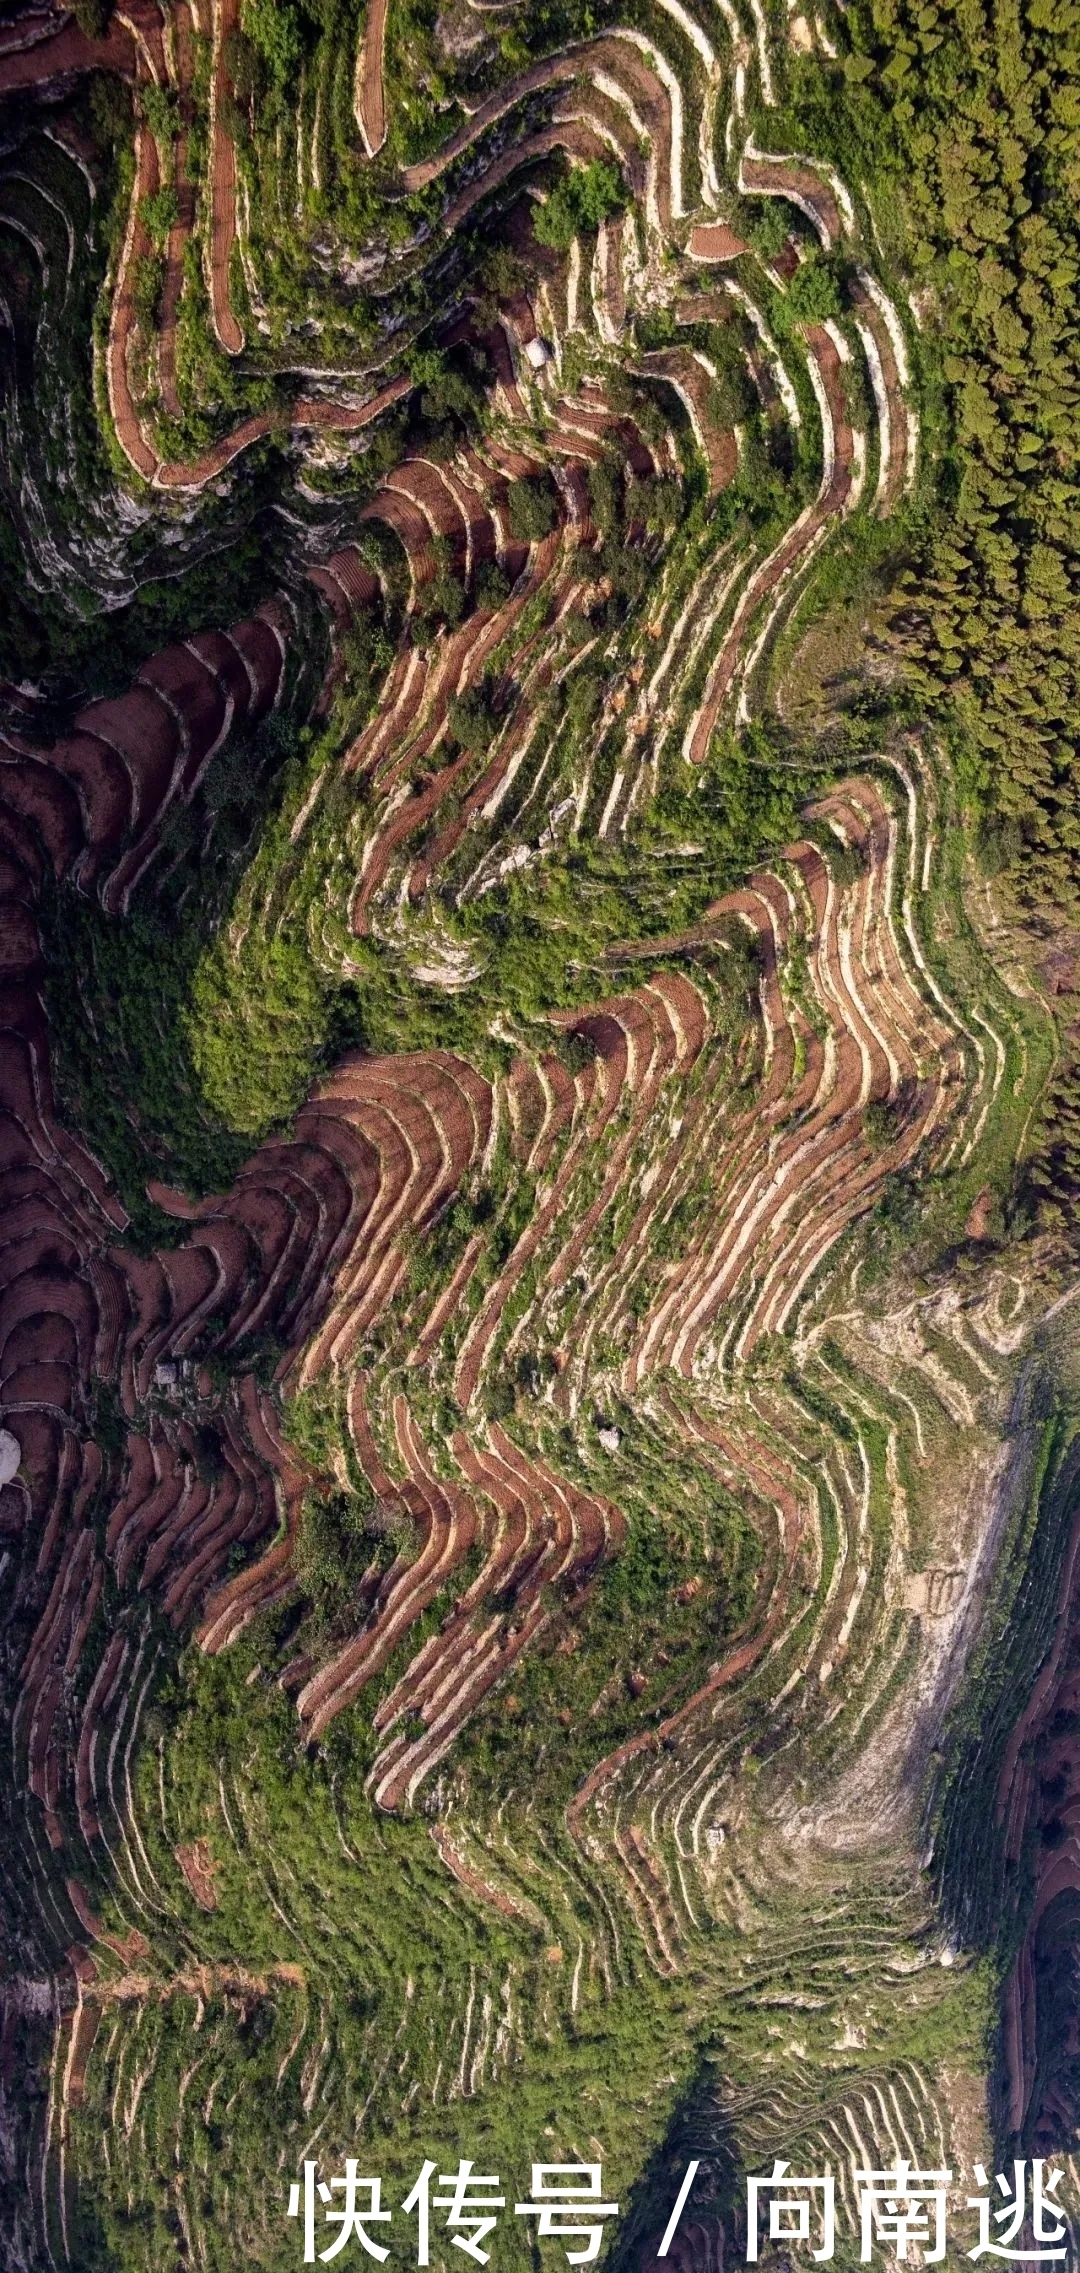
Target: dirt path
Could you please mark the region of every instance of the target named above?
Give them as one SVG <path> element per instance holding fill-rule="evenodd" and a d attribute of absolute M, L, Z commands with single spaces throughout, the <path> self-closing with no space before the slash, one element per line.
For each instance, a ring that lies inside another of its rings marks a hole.
<path fill-rule="evenodd" d="M 151 256 L 153 248 L 141 212 L 144 201 L 155 194 L 159 185 L 159 162 L 155 141 L 147 126 L 137 128 L 135 149 L 136 167 L 126 236 L 120 259 L 112 303 L 106 362 L 109 402 L 118 439 L 131 464 L 146 480 L 153 477 L 158 461 L 145 436 L 136 411 L 129 370 L 129 356 L 136 323 L 134 284 L 139 261 Z"/>
<path fill-rule="evenodd" d="M 174 42 L 181 127 L 174 151 L 174 176 L 179 216 L 169 235 L 158 334 L 158 373 L 162 402 L 168 417 L 179 419 L 183 413 L 176 386 L 176 328 L 183 286 L 185 249 L 195 220 L 196 186 L 187 177 L 188 136 L 191 123 L 191 92 L 194 62 L 191 17 L 182 0 L 173 16 Z"/>
<path fill-rule="evenodd" d="M 57 18 L 41 17 L 38 36 L 29 41 L 21 18 L 6 25 L 0 38 L 0 95 L 42 87 L 96 70 L 115 71 L 128 80 L 135 78 L 137 45 L 130 30 L 114 16 L 105 39 L 88 39 L 71 18 L 61 19 L 62 28 L 49 32 L 46 27 Z"/>
<path fill-rule="evenodd" d="M 384 65 L 385 40 L 388 0 L 370 0 L 358 64 L 355 114 L 367 156 L 372 159 L 383 146 L 386 136 Z"/>
<path fill-rule="evenodd" d="M 231 356 L 242 352 L 245 336 L 232 310 L 229 294 L 230 259 L 236 236 L 236 164 L 234 144 L 222 120 L 223 99 L 231 92 L 225 60 L 226 42 L 239 25 L 240 0 L 214 0 L 214 52 L 211 83 L 211 209 L 209 279 L 212 323 L 221 347 Z"/>
<path fill-rule="evenodd" d="M 406 377 L 392 380 L 365 404 L 343 407 L 327 398 L 299 397 L 289 412 L 263 411 L 252 415 L 193 461 L 165 462 L 152 448 L 137 419 L 127 377 L 126 348 L 122 360 L 117 349 L 117 381 L 127 393 L 123 425 L 116 405 L 124 399 L 114 391 L 110 361 L 110 395 L 118 436 L 131 463 L 156 489 L 198 490 L 222 473 L 239 454 L 276 429 L 284 434 L 308 431 L 353 432 L 369 423 L 409 391 L 412 382 Z M 133 312 L 127 321 L 127 338 L 133 326 Z"/>
<path fill-rule="evenodd" d="M 913 423 L 904 398 L 896 348 L 890 328 L 874 295 L 858 277 L 851 284 L 851 295 L 869 369 L 877 407 L 881 469 L 876 503 L 879 516 L 886 517 L 895 510 L 914 475 L 917 420 Z"/>
<path fill-rule="evenodd" d="M 586 79 L 590 65 L 628 83 L 638 107 L 648 106 L 653 137 L 660 143 L 670 176 L 671 129 L 670 104 L 661 83 L 637 55 L 629 55 L 620 39 L 600 37 L 539 60 L 487 97 L 433 156 L 403 167 L 403 180 L 410 190 L 424 187 L 434 181 L 490 127 L 531 94 Z M 523 143 L 517 152 L 506 152 L 481 179 L 493 184 L 502 178 L 543 142 L 543 130 Z M 576 115 L 562 123 L 583 125 L 589 122 Z M 661 123 L 660 112 L 667 102 L 667 117 Z M 597 125 L 595 140 L 604 142 Z M 623 154 L 625 162 L 632 154 L 630 147 Z M 670 217 L 670 196 L 664 193 Z M 627 133 L 628 146 L 635 139 Z"/>

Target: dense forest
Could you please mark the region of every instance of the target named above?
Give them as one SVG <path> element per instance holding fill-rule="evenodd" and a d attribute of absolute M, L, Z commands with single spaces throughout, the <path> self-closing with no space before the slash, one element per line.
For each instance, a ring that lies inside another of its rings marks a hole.
<path fill-rule="evenodd" d="M 1080 549 L 1080 9 L 1063 0 L 989 6 L 970 0 L 921 7 L 863 0 L 852 12 L 848 81 L 875 89 L 886 103 L 902 167 L 898 185 L 909 216 L 917 302 L 926 328 L 940 332 L 952 430 L 931 546 L 910 574 L 910 622 L 905 644 L 923 687 L 943 697 L 962 779 L 1026 901 L 1075 907 L 1080 886 L 1080 613 L 1076 566 Z"/>

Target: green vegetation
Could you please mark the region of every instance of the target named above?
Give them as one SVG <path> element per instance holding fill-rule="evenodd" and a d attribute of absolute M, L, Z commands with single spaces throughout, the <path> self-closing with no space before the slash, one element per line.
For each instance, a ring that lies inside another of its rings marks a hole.
<path fill-rule="evenodd" d="M 445 539 L 435 539 L 431 547 L 435 561 L 435 573 L 421 587 L 417 601 L 416 613 L 420 625 L 430 631 L 440 628 L 452 628 L 461 620 L 466 608 L 466 593 L 464 584 L 454 565 L 452 549 Z"/>
<path fill-rule="evenodd" d="M 1056 1070 L 1044 1094 L 1029 1156 L 1018 1174 L 1017 1212 L 1020 1224 L 1031 1217 L 1056 1241 L 1062 1239 L 1073 1253 L 1080 1242 L 1080 1076 L 1075 1061 L 1070 1058 Z"/>
<path fill-rule="evenodd" d="M 486 401 L 480 381 L 485 369 L 482 358 L 477 352 L 472 360 L 471 369 L 464 369 L 436 349 L 427 349 L 413 356 L 409 372 L 416 386 L 421 389 L 421 406 L 424 417 L 439 424 L 452 417 L 459 426 L 474 432 L 486 422 Z"/>
<path fill-rule="evenodd" d="M 111 12 L 109 0 L 74 0 L 73 12 L 79 28 L 89 39 L 100 39 L 104 37 L 108 28 Z"/>
<path fill-rule="evenodd" d="M 548 486 L 540 478 L 523 478 L 512 481 L 509 486 L 508 499 L 509 524 L 512 536 L 523 541 L 536 541 L 549 534 L 555 525 L 557 516 L 555 500 Z"/>
<path fill-rule="evenodd" d="M 823 257 L 810 255 L 804 260 L 793 276 L 784 296 L 774 304 L 774 318 L 778 308 L 783 308 L 790 322 L 818 324 L 837 317 L 841 311 L 841 299 L 833 269 Z"/>
<path fill-rule="evenodd" d="M 243 1019 L 237 1025 L 227 948 L 219 943 L 201 959 L 192 977 L 188 1027 L 193 1067 L 206 1102 L 224 1125 L 245 1136 L 261 1136 L 269 1127 L 286 1120 L 302 1100 L 326 1034 L 325 993 L 312 973 L 310 959 L 299 941 L 280 936 L 258 940 L 247 959 Z"/>
<path fill-rule="evenodd" d="M 282 90 L 293 77 L 303 54 L 304 44 L 301 11 L 289 0 L 243 0 L 241 15 L 242 31 L 265 64 L 273 83 Z"/>
<path fill-rule="evenodd" d="M 798 235 L 801 225 L 801 216 L 784 199 L 770 198 L 761 201 L 746 199 L 735 216 L 740 233 L 744 231 L 762 261 L 773 261 L 793 234 Z"/>
<path fill-rule="evenodd" d="M 148 231 L 157 244 L 163 245 L 178 218 L 179 208 L 175 190 L 170 186 L 165 186 L 143 202 L 141 209 L 141 216 Z"/>
<path fill-rule="evenodd" d="M 935 1867 L 951 1918 L 966 1941 L 993 1953 L 1002 1972 L 1007 1970 L 1023 1933 L 1033 1885 L 1033 1855 L 1029 1846 L 1017 1867 L 993 1803 L 1004 1755 L 1016 1727 L 1017 1700 L 1028 1696 L 1031 1669 L 1043 1658 L 1069 1537 L 1077 1478 L 1077 1427 L 1061 1414 L 1045 1417 L 1046 1385 L 1032 1385 L 1024 1415 L 1025 1459 L 1008 1511 L 1008 1530 L 967 1691 L 955 1712 L 939 1779 Z"/>
<path fill-rule="evenodd" d="M 1080 60 L 1080 9 L 1033 0 L 1007 11 L 964 0 L 926 11 L 903 0 L 862 0 L 849 19 L 854 42 L 847 66 L 861 101 L 873 89 L 893 139 L 892 188 L 909 220 L 912 262 L 927 323 L 936 334 L 952 422 L 945 505 L 925 559 L 911 571 L 912 602 L 904 644 L 923 690 L 946 705 L 965 786 L 978 811 L 1004 823 L 1007 865 L 1014 885 L 1030 901 L 1074 902 L 1080 874 L 1075 725 L 1080 657 L 1074 587 L 1076 554 L 1078 179 L 1080 136 L 1073 92 Z"/>
<path fill-rule="evenodd" d="M 357 137 L 356 57 L 366 18 L 345 0 L 244 0 L 218 91 L 240 185 L 230 287 L 245 346 L 222 350 L 208 301 L 211 41 L 196 34 L 185 91 L 99 78 L 76 107 L 96 181 L 42 133 L 3 179 L 4 379 L 11 379 L 0 552 L 12 602 L 0 639 L 5 728 L 47 746 L 159 645 L 227 624 L 282 584 L 293 619 L 281 709 L 223 743 L 187 802 L 175 797 L 128 913 L 107 916 L 86 877 L 41 885 L 45 997 L 57 1109 L 112 1175 L 138 1251 L 187 1244 L 146 1184 L 222 1193 L 344 1053 L 436 1052 L 461 1129 L 409 1118 L 433 1068 L 412 1068 L 350 1143 L 356 1214 L 317 1246 L 330 1359 L 281 1340 L 307 1255 L 290 1255 L 266 1313 L 234 1343 L 215 1311 L 146 1374 L 128 1361 L 152 1322 L 120 1316 L 125 1371 L 78 1387 L 62 1425 L 65 1522 L 93 1533 L 87 1632 L 63 1677 L 59 1745 L 75 1746 L 110 1636 L 128 1643 L 116 1692 L 94 1691 L 97 1839 L 61 1777 L 59 1851 L 33 1797 L 12 1838 L 36 1984 L 74 1938 L 63 1883 L 70 1862 L 108 1935 L 93 1945 L 104 2022 L 63 2105 L 68 2262 L 95 2273 L 296 2264 L 286 2187 L 304 2153 L 380 2170 L 394 2214 L 392 2267 L 412 2261 L 401 2202 L 424 2158 L 472 2158 L 523 2193 L 532 2156 L 600 2160 L 624 2219 L 600 2253 L 611 2270 L 638 2264 L 693 2152 L 729 2257 L 742 2172 L 779 2153 L 816 2168 L 856 2119 L 874 2156 L 897 2150 L 975 2154 L 999 1985 L 1027 1926 L 1037 1833 L 1007 1847 L 998 1784 L 1021 1703 L 1051 1644 L 1077 1486 L 1068 1305 L 1080 1190 L 1079 1089 L 1005 896 L 1012 883 L 1051 925 L 1076 894 L 1076 286 L 1079 6 L 859 0 L 827 24 L 842 53 L 794 54 L 768 9 L 778 103 L 749 96 L 757 146 L 825 158 L 852 189 L 855 224 L 827 254 L 794 204 L 738 192 L 723 18 L 708 13 L 723 70 L 707 79 L 677 12 L 556 0 L 515 13 L 401 0 L 387 11 L 385 147 L 369 161 Z M 546 149 L 453 230 L 453 202 L 552 116 L 551 86 L 510 103 L 432 183 L 407 176 L 529 65 L 619 25 L 680 82 L 685 211 L 664 248 L 627 188 L 652 150 L 578 164 Z M 171 458 L 197 456 L 257 409 L 276 431 L 197 492 L 136 484 L 111 430 L 106 377 L 110 290 L 129 217 L 134 118 L 157 140 L 163 186 L 145 202 L 130 367 L 146 428 Z M 196 1573 L 214 1552 L 199 1493 L 226 1482 L 217 1581 L 272 1553 L 263 1606 L 216 1657 L 169 1621 L 150 1553 L 173 1459 Z M 916 481 L 878 518 L 878 402 L 858 337 L 868 268 L 898 311 L 921 438 Z M 803 556 L 784 548 L 819 509 L 824 449 L 806 334 L 826 321 L 849 343 L 840 384 L 868 451 L 862 498 Z M 343 631 L 313 592 L 308 566 L 354 541 L 380 588 Z M 194 198 L 175 329 L 177 413 L 155 350 L 169 237 Z M 511 415 L 505 355 L 526 290 L 551 351 Z M 297 393 L 353 404 L 400 380 L 389 415 L 292 428 Z M 694 221 L 723 215 L 751 246 L 720 277 L 686 252 Z M 248 1524 L 266 1429 L 293 1448 L 273 1513 Z M 593 237 L 625 214 L 623 284 L 594 306 Z M 415 462 L 410 561 L 379 487 L 402 458 Z M 971 1636 L 992 1553 L 998 1566 L 945 1734 L 930 1722 Z M 734 624 L 740 653 L 709 732 L 692 737 Z M 137 1553 L 122 1585 L 108 1524 L 123 1491 Z M 1052 1981 L 1075 1927 L 1054 1917 L 1032 1961 Z M 537 2250 L 510 2214 L 498 2262 L 533 2273 Z M 1044 1792 L 1043 1846 L 1064 1847 L 1066 1782 Z M 831 786 L 854 804 L 843 825 L 804 809 Z M 99 1482 L 75 1463 L 84 1419 L 106 1461 Z M 793 236 L 802 257 L 786 283 L 764 275 Z M 333 1677 L 341 1709 L 322 1722 L 311 1694 Z"/>
<path fill-rule="evenodd" d="M 584 1609 L 575 1603 L 553 1617 L 540 1644 L 515 1667 L 511 1682 L 472 1723 L 459 1750 L 461 1769 L 476 1796 L 495 1803 L 511 1777 L 524 1776 L 547 1820 L 555 1820 L 596 1762 L 640 1728 L 652 1728 L 699 1689 L 728 1638 L 744 1625 L 753 1604 L 762 1548 L 744 1507 L 703 1478 L 691 1455 L 650 1431 L 627 1409 L 619 1407 L 599 1425 L 617 1423 L 620 1446 L 602 1474 L 593 1461 L 588 1483 L 616 1492 L 631 1526 L 626 1544 L 591 1586 Z M 580 1474 L 581 1454 L 569 1430 L 557 1447 L 558 1464 Z"/>
<path fill-rule="evenodd" d="M 593 160 L 587 166 L 570 168 L 552 190 L 533 217 L 533 231 L 540 244 L 565 251 L 579 232 L 595 231 L 603 220 L 613 217 L 625 207 L 626 192 L 618 166 L 603 160 Z"/>
<path fill-rule="evenodd" d="M 179 108 L 175 91 L 151 79 L 140 84 L 138 95 L 139 110 L 144 121 L 160 145 L 167 146 L 174 141 L 179 131 Z"/>
<path fill-rule="evenodd" d="M 490 681 L 484 681 L 452 699 L 448 707 L 448 720 L 451 732 L 462 748 L 474 755 L 480 755 L 488 749 L 498 732 L 500 721 L 495 705 L 495 689 Z"/>
<path fill-rule="evenodd" d="M 66 889 L 52 909 L 49 1000 L 60 1103 L 109 1164 L 137 1228 L 162 1227 L 145 1200 L 144 1184 L 151 1175 L 205 1192 L 226 1187 L 246 1156 L 253 1129 L 260 1135 L 294 1111 L 334 1033 L 332 1001 L 304 946 L 302 918 L 269 936 L 259 927 L 247 933 L 241 983 L 224 924 L 255 826 L 262 827 L 263 858 L 276 854 L 311 774 L 312 756 L 306 729 L 297 752 L 287 721 L 275 719 L 216 759 L 193 806 L 177 810 L 152 870 L 157 886 L 120 925 Z M 350 703 L 362 707 L 383 654 L 376 639 L 354 642 Z"/>

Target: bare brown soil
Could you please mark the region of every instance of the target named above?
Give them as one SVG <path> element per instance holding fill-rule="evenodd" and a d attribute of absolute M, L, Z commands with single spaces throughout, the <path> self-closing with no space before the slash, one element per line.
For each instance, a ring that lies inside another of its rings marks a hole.
<path fill-rule="evenodd" d="M 71 16 L 59 11 L 43 10 L 33 17 L 15 19 L 0 30 L 0 95 L 34 89 L 53 89 L 96 69 L 115 71 L 128 79 L 136 76 L 136 45 L 131 29 L 114 17 L 103 39 L 89 39 L 78 27 Z M 139 9 L 129 11 L 137 17 Z"/>
<path fill-rule="evenodd" d="M 205 1911 L 212 1911 L 218 1906 L 213 1877 L 214 1864 L 208 1842 L 204 1837 L 175 1849 L 175 1858 L 199 1907 Z"/>
<path fill-rule="evenodd" d="M 236 162 L 234 145 L 222 115 L 230 92 L 226 59 L 227 43 L 240 21 L 240 0 L 214 0 L 214 48 L 211 88 L 211 132 L 209 286 L 212 323 L 221 347 L 231 355 L 240 354 L 245 338 L 233 310 L 230 297 L 230 272 L 232 249 L 236 239 Z"/>
<path fill-rule="evenodd" d="M 369 0 L 361 53 L 359 88 L 358 121 L 367 156 L 374 157 L 382 147 L 386 137 L 386 122 L 384 76 L 384 48 L 388 0 Z"/>
<path fill-rule="evenodd" d="M 750 251 L 750 246 L 725 223 L 694 224 L 690 233 L 688 249 L 691 257 L 704 262 L 726 262 L 735 260 Z"/>
<path fill-rule="evenodd" d="M 136 323 L 134 283 L 138 263 L 152 254 L 152 243 L 139 209 L 158 190 L 160 177 L 157 147 L 147 128 L 139 127 L 136 137 L 136 166 L 128 228 L 113 295 L 106 360 L 110 404 L 119 442 L 135 469 L 148 480 L 156 469 L 156 457 L 144 436 L 137 414 L 131 387 L 129 356 Z"/>
<path fill-rule="evenodd" d="M 185 251 L 195 219 L 196 190 L 188 175 L 188 139 L 191 120 L 191 92 L 193 69 L 192 25 L 188 6 L 182 5 L 175 9 L 172 20 L 176 70 L 176 88 L 182 129 L 175 144 L 174 178 L 179 216 L 169 234 L 166 255 L 166 269 L 158 325 L 158 372 L 163 408 L 169 417 L 179 419 L 183 413 L 176 386 L 176 327 L 183 285 Z"/>

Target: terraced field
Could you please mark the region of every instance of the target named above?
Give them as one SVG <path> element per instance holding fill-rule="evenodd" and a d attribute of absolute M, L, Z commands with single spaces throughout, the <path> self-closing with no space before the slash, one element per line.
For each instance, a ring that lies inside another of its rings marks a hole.
<path fill-rule="evenodd" d="M 3 948 L 0 1540 L 5 1904 L 0 1959 L 0 2259 L 21 2273 L 300 2263 L 288 2192 L 308 2159 L 382 2174 L 392 2265 L 416 2262 L 403 2200 L 425 2160 L 498 2172 L 516 2202 L 534 2160 L 603 2162 L 611 2268 L 651 2268 L 688 2160 L 699 2167 L 668 2262 L 693 2273 L 745 2254 L 742 2178 L 775 2158 L 837 2177 L 841 2260 L 858 2261 L 857 2170 L 946 2169 L 959 2251 L 977 2162 L 1038 2154 L 1058 2161 L 1073 2248 L 1080 2042 L 1075 1058 L 1078 1021 L 1076 899 L 1040 886 L 1027 801 L 979 742 L 978 695 L 1052 611 L 1043 558 L 985 650 L 928 630 L 974 475 L 948 236 L 935 266 L 902 159 L 909 52 L 934 81 L 937 13 L 647 0 L 616 6 L 141 0 L 0 17 L 3 549 L 12 600 L 0 684 L 0 938 Z M 1055 880 L 1073 865 L 1075 712 L 1046 664 L 1054 712 Z M 1064 527 L 1070 445 L 1046 428 L 1038 446 Z M 496 2263 L 548 2262 L 523 2220 L 505 2215 Z"/>

